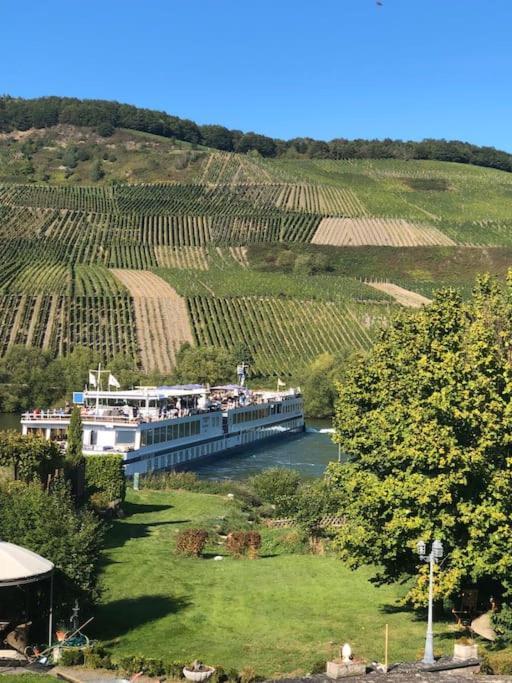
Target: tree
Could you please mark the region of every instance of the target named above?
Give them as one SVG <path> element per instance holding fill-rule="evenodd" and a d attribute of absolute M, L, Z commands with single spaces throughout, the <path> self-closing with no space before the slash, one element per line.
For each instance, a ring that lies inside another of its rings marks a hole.
<path fill-rule="evenodd" d="M 181 348 L 177 355 L 174 376 L 174 381 L 182 383 L 195 383 L 216 385 L 234 380 L 236 375 L 236 364 L 232 354 L 222 348 L 208 347 L 193 347 L 186 343 Z"/>
<path fill-rule="evenodd" d="M 21 545 L 38 553 L 52 561 L 56 565 L 55 586 L 56 593 L 59 597 L 58 607 L 62 614 L 68 614 L 75 598 L 79 598 L 81 602 L 92 602 L 97 596 L 97 579 L 103 535 L 102 525 L 93 513 L 86 509 L 76 509 L 69 487 L 62 478 L 58 478 L 49 491 L 43 490 L 39 483 L 24 484 L 20 482 L 14 482 L 0 490 L 0 539 Z"/>
<path fill-rule="evenodd" d="M 92 181 L 96 182 L 102 179 L 105 175 L 102 165 L 101 160 L 98 159 L 93 162 L 91 169 L 90 176 Z"/>
<path fill-rule="evenodd" d="M 353 567 L 369 564 L 381 566 L 379 581 L 393 581 L 406 575 L 418 576 L 415 546 L 420 537 L 429 542 L 438 536 L 443 542 L 448 557 L 437 575 L 438 595 L 452 595 L 470 581 L 483 585 L 498 582 L 506 593 L 512 592 L 512 435 L 512 344 L 512 299 L 510 278 L 506 292 L 487 276 L 478 280 L 471 300 L 465 304 L 454 290 L 438 291 L 432 304 L 419 312 L 398 317 L 383 334 L 367 357 L 354 361 L 341 378 L 336 409 L 336 439 L 349 462 L 328 466 L 327 482 L 341 497 L 340 513 L 347 519 L 335 541 L 341 557 Z M 423 600 L 427 566 L 421 568 L 415 588 L 408 595 L 413 602 Z"/>
<path fill-rule="evenodd" d="M 67 445 L 66 458 L 69 463 L 74 466 L 78 465 L 83 459 L 83 430 L 80 410 L 80 406 L 74 406 L 71 415 L 68 431 Z"/>
<path fill-rule="evenodd" d="M 336 378 L 339 374 L 346 359 L 342 357 L 338 358 L 328 353 L 323 353 L 312 361 L 305 370 L 304 376 L 303 387 L 305 406 L 305 412 L 308 417 L 323 418 L 331 417 L 334 413 L 334 406 L 337 395 L 336 388 Z"/>

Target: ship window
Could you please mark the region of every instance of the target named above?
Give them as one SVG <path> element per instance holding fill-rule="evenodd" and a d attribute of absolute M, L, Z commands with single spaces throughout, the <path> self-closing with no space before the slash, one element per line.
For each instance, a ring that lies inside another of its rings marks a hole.
<path fill-rule="evenodd" d="M 184 435 L 185 437 L 189 437 L 191 433 L 191 426 L 190 422 L 188 422 L 184 424 Z"/>
<path fill-rule="evenodd" d="M 135 441 L 135 432 L 126 430 L 120 430 L 116 432 L 116 442 L 119 444 L 133 444 Z"/>
<path fill-rule="evenodd" d="M 184 437 L 185 431 L 185 426 L 182 422 L 179 426 L 179 437 L 180 439 Z"/>
<path fill-rule="evenodd" d="M 154 440 L 153 439 L 153 430 L 148 430 L 146 431 L 147 439 L 147 444 L 148 446 L 153 445 Z"/>
<path fill-rule="evenodd" d="M 166 440 L 168 440 L 168 441 L 173 439 L 173 434 L 172 425 L 168 425 L 166 428 Z"/>

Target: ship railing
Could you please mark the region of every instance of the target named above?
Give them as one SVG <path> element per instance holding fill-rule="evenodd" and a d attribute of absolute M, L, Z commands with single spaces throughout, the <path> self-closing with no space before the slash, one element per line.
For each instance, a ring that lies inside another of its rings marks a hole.
<path fill-rule="evenodd" d="M 137 425 L 144 421 L 141 417 L 135 418 L 123 415 L 96 415 L 92 413 L 82 413 L 81 418 L 83 422 L 104 422 L 109 423 L 116 422 L 120 422 L 124 424 L 130 424 Z M 62 411 L 55 410 L 53 411 L 38 411 L 26 412 L 22 414 L 22 420 L 29 421 L 41 421 L 45 420 L 60 421 L 67 421 L 71 418 L 71 413 Z"/>

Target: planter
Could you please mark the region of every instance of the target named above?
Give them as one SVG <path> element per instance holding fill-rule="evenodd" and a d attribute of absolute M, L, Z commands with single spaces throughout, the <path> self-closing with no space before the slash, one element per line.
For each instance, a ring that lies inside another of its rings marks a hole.
<path fill-rule="evenodd" d="M 456 661 L 464 661 L 474 659 L 478 659 L 478 644 L 470 644 L 454 643 L 454 647 L 453 658 Z"/>
<path fill-rule="evenodd" d="M 204 666 L 199 670 L 194 670 L 187 667 L 183 667 L 183 673 L 186 679 L 192 681 L 199 683 L 208 679 L 215 671 L 215 667 Z"/>

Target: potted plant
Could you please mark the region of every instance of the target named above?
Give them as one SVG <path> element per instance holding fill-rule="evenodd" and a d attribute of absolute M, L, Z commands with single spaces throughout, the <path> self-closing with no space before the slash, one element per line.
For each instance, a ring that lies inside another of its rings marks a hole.
<path fill-rule="evenodd" d="M 66 640 L 67 634 L 68 633 L 66 627 L 64 623 L 60 622 L 56 627 L 56 637 L 58 642 L 62 642 Z"/>
<path fill-rule="evenodd" d="M 215 668 L 210 666 L 204 665 L 200 660 L 195 660 L 191 666 L 185 666 L 183 669 L 183 673 L 186 679 L 199 683 L 206 680 L 215 672 Z"/>
<path fill-rule="evenodd" d="M 471 659 L 478 659 L 478 645 L 470 638 L 464 637 L 457 640 L 454 644 L 454 648 L 453 659 L 457 661 L 463 661 Z"/>

